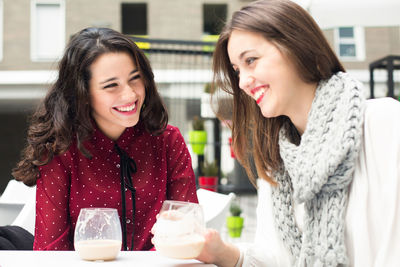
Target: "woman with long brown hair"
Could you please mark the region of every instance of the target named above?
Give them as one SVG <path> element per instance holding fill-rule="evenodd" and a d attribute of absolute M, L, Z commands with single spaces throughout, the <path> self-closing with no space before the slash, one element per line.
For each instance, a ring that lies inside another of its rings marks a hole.
<path fill-rule="evenodd" d="M 196 189 L 190 155 L 183 138 L 178 129 L 168 124 L 168 115 L 162 100 L 157 91 L 151 66 L 143 53 L 129 37 L 110 29 L 102 28 L 87 28 L 79 32 L 71 39 L 59 64 L 58 78 L 32 118 L 28 133 L 28 143 L 21 160 L 13 171 L 14 177 L 28 185 L 37 185 L 36 204 L 36 216 L 34 250 L 73 250 L 73 235 L 76 222 L 81 208 L 92 207 L 104 207 L 117 209 L 121 220 L 124 250 L 148 250 L 152 248 L 150 230 L 165 199 L 169 199 L 197 202 Z"/>
<path fill-rule="evenodd" d="M 198 259 L 222 266 L 357 266 L 400 266 L 400 234 L 400 103 L 392 99 L 365 100 L 362 85 L 347 73 L 330 47 L 318 25 L 304 9 L 290 0 L 264 0 L 252 2 L 235 13 L 220 34 L 214 54 L 214 86 L 233 95 L 232 137 L 235 154 L 252 176 L 249 160 L 250 156 L 254 157 L 258 178 L 258 216 L 255 244 L 241 249 L 222 241 L 218 233 L 209 229 L 205 235 L 206 243 Z"/>

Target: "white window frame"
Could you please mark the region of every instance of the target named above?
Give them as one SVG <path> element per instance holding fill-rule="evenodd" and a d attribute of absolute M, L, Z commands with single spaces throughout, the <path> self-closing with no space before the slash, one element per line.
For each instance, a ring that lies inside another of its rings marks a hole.
<path fill-rule="evenodd" d="M 347 61 L 364 61 L 366 57 L 365 52 L 365 37 L 364 28 L 360 26 L 343 26 L 341 27 L 335 28 L 334 34 L 335 40 L 335 49 L 337 54 L 340 59 L 340 60 Z M 354 44 L 355 46 L 355 56 L 341 56 L 340 53 L 340 44 Z M 354 34 L 353 38 L 340 38 L 339 33 L 339 28 L 343 28 L 345 27 L 349 27 L 353 28 L 353 32 Z"/>
<path fill-rule="evenodd" d="M 4 11 L 3 0 L 0 0 L 0 63 L 3 59 L 3 44 L 4 40 L 3 35 L 3 31 Z"/>
<path fill-rule="evenodd" d="M 59 33 L 60 35 L 59 37 L 62 44 L 65 44 L 66 27 L 65 24 L 65 0 L 31 0 L 31 40 L 30 45 L 31 49 L 31 60 L 34 62 L 50 62 L 58 59 L 62 57 L 62 53 L 60 50 L 60 54 L 54 57 L 50 58 L 48 57 L 44 58 L 37 54 L 37 50 L 36 46 L 37 42 L 36 23 L 37 16 L 36 11 L 36 6 L 39 4 L 59 4 L 61 12 L 60 18 L 60 25 L 61 25 Z"/>

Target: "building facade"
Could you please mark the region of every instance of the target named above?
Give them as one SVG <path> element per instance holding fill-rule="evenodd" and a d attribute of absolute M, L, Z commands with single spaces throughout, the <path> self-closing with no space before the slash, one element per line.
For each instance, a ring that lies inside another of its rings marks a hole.
<path fill-rule="evenodd" d="M 24 142 L 27 115 L 44 95 L 47 89 L 56 76 L 57 63 L 66 44 L 73 34 L 86 27 L 108 27 L 122 32 L 126 34 L 158 39 L 202 41 L 214 40 L 223 22 L 230 18 L 232 13 L 252 0 L 0 0 L 0 123 L 8 127 L 0 133 L 0 194 L 2 185 L 11 177 L 10 173 L 16 162 Z M 352 73 L 365 84 L 365 94 L 369 95 L 369 63 L 385 56 L 400 54 L 400 1 L 394 0 L 317 0 L 294 0 L 307 9 L 321 27 L 330 43 L 348 71 Z M 195 113 L 199 113 L 200 100 L 202 88 L 211 78 L 211 61 L 209 57 L 204 59 L 202 65 L 190 65 L 197 71 L 188 73 L 186 64 L 168 59 L 163 62 L 152 62 L 157 82 L 161 92 L 170 108 L 171 121 L 186 135 L 190 118 Z M 380 70 L 375 77 L 378 83 L 376 96 L 384 96 L 386 86 L 386 73 Z M 395 74 L 395 94 L 399 95 L 399 86 L 400 76 Z"/>
<path fill-rule="evenodd" d="M 0 0 L 0 89 L 5 89 L 5 85 L 22 83 L 29 84 L 46 83 L 53 77 L 47 73 L 31 71 L 54 70 L 66 43 L 73 34 L 88 26 L 107 27 L 129 34 L 153 38 L 183 40 L 209 40 L 207 37 L 217 34 L 220 24 L 231 16 L 233 12 L 252 0 L 102 0 Z M 387 55 L 400 54 L 400 18 L 394 11 L 400 9 L 400 2 L 392 0 L 371 0 L 329 1 L 325 0 L 313 1 L 297 0 L 303 7 L 307 8 L 325 32 L 326 36 L 347 69 L 356 71 L 367 70 L 369 63 Z M 3 71 L 19 71 L 6 73 Z"/>
<path fill-rule="evenodd" d="M 223 1 L 213 0 L 84 0 L 0 0 L 0 23 L 1 27 L 0 46 L 1 50 L 0 65 L 0 70 L 35 70 L 52 69 L 59 55 L 61 55 L 65 44 L 72 35 L 82 29 L 90 26 L 107 27 L 130 34 L 142 35 L 152 38 L 187 40 L 203 40 L 205 23 L 203 18 L 209 7 L 215 6 L 225 12 L 225 19 L 235 10 L 248 1 L 240 0 Z"/>

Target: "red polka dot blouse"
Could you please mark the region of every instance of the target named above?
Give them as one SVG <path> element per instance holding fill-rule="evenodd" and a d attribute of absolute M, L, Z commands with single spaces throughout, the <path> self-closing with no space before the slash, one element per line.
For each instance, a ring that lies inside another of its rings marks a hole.
<path fill-rule="evenodd" d="M 80 209 L 87 207 L 100 207 L 117 208 L 121 220 L 122 208 L 121 200 L 120 157 L 115 148 L 115 143 L 122 149 L 136 162 L 137 172 L 132 175 L 132 183 L 136 191 L 136 208 L 134 226 L 132 219 L 132 196 L 129 190 L 125 190 L 126 222 L 127 240 L 131 240 L 134 232 L 134 250 L 148 250 L 152 248 L 150 231 L 164 200 L 168 199 L 192 202 L 197 202 L 195 179 L 189 152 L 182 136 L 178 128 L 168 125 L 165 131 L 159 136 L 154 136 L 146 132 L 140 123 L 134 127 L 127 128 L 116 142 L 108 138 L 96 127 L 92 136 L 84 145 L 93 154 L 91 159 L 85 157 L 77 148 L 76 144 L 72 145 L 66 153 L 55 156 L 49 164 L 39 167 L 40 176 L 37 182 L 35 235 L 34 244 L 34 250 L 73 250 L 73 238 L 75 226 Z M 130 250 L 131 242 L 126 242 Z"/>

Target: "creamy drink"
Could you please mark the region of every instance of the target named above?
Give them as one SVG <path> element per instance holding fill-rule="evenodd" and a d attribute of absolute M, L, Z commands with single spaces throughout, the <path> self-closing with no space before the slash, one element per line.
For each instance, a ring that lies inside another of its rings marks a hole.
<path fill-rule="evenodd" d="M 170 240 L 160 241 L 155 244 L 156 250 L 160 252 L 162 255 L 173 258 L 184 259 L 189 259 L 196 258 L 200 253 L 204 245 L 205 241 L 203 236 L 196 234 L 185 237 L 178 240 L 175 240 L 175 242 Z"/>
<path fill-rule="evenodd" d="M 100 240 L 86 240 L 75 242 L 75 249 L 79 254 L 82 259 L 87 260 L 112 260 L 116 258 L 121 248 L 121 241 L 115 240 L 104 240 L 98 239 Z"/>
<path fill-rule="evenodd" d="M 121 250 L 122 238 L 121 228 L 117 210 L 112 208 L 82 208 L 78 217 L 75 229 L 74 238 L 74 243 L 75 249 L 83 260 L 112 260 L 116 258 L 120 250 Z"/>
<path fill-rule="evenodd" d="M 166 200 L 164 203 L 156 223 L 153 227 L 152 232 L 154 235 L 152 241 L 157 251 L 162 255 L 173 258 L 186 259 L 196 258 L 201 252 L 204 246 L 205 240 L 203 236 L 205 225 L 202 210 L 200 205 L 193 203 Z"/>

